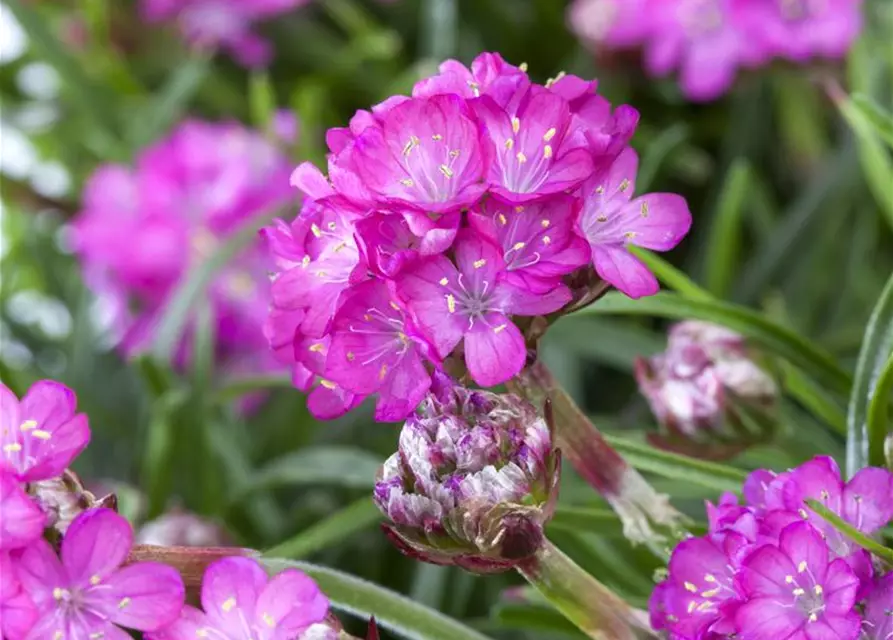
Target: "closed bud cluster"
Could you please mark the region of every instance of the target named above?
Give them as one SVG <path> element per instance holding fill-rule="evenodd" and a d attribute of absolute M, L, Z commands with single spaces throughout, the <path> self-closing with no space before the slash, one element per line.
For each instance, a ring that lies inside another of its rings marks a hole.
<path fill-rule="evenodd" d="M 635 371 L 640 390 L 647 400 L 661 427 L 662 433 L 651 438 L 655 446 L 716 458 L 729 457 L 751 444 L 765 439 L 775 427 L 775 408 L 778 391 L 774 380 L 757 365 L 742 336 L 718 326 L 698 321 L 687 321 L 676 325 L 670 330 L 666 351 L 651 358 L 637 360 Z"/>
<path fill-rule="evenodd" d="M 388 459 L 379 473 L 374 494 L 375 502 L 391 522 L 385 527 L 394 543 L 406 554 L 436 564 L 454 564 L 478 573 L 501 572 L 534 555 L 543 543 L 543 528 L 553 512 L 559 477 L 559 455 L 552 448 L 549 427 L 533 406 L 512 395 L 500 395 L 437 382 L 417 413 L 406 422 L 400 435 L 399 451 Z"/>

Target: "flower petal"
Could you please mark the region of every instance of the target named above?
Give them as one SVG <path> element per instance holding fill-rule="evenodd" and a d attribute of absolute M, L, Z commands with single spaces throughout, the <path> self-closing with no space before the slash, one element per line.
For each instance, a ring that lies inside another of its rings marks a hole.
<path fill-rule="evenodd" d="M 593 262 L 598 275 L 603 279 L 631 298 L 637 298 L 656 294 L 660 288 L 658 281 L 646 266 L 637 258 L 628 252 L 623 245 L 592 245 Z"/>
<path fill-rule="evenodd" d="M 809 571 L 817 580 L 819 576 L 824 576 L 828 567 L 829 553 L 828 545 L 818 530 L 806 521 L 788 525 L 781 533 L 779 545 L 781 551 L 787 555 L 800 574 Z"/>
<path fill-rule="evenodd" d="M 845 485 L 843 497 L 843 517 L 861 531 L 870 535 L 888 523 L 893 519 L 893 473 L 885 469 L 868 467 L 861 470 Z"/>
<path fill-rule="evenodd" d="M 185 587 L 179 573 L 173 567 L 153 562 L 141 562 L 124 567 L 102 582 L 102 586 L 110 588 L 111 592 L 101 591 L 102 599 L 112 605 L 105 610 L 112 621 L 122 626 L 143 631 L 157 630 L 175 621 L 182 610 L 185 596 Z M 100 589 L 94 589 L 95 593 L 100 594 Z"/>
<path fill-rule="evenodd" d="M 526 359 L 526 349 L 523 337 L 518 329 L 505 315 L 498 313 L 490 313 L 481 321 L 476 321 L 472 327 L 465 335 L 465 359 L 470 375 L 478 385 L 488 387 L 503 383 L 518 373 L 522 368 Z"/>
<path fill-rule="evenodd" d="M 736 614 L 736 623 L 742 637 L 751 640 L 776 640 L 789 638 L 806 624 L 806 616 L 794 607 L 786 606 L 771 598 L 756 598 L 748 602 L 739 608 Z"/>
<path fill-rule="evenodd" d="M 125 518 L 107 508 L 87 510 L 78 515 L 67 530 L 62 542 L 60 557 L 72 586 L 86 587 L 97 580 L 103 580 L 111 574 L 123 563 L 130 551 L 133 540 L 133 534 L 131 526 Z"/>
<path fill-rule="evenodd" d="M 55 601 L 53 597 L 53 590 L 57 587 L 67 587 L 69 582 L 64 569 L 50 544 L 44 540 L 40 539 L 25 549 L 19 560 L 18 567 L 18 577 L 24 590 L 28 592 L 38 609 L 44 612 L 54 609 Z"/>
<path fill-rule="evenodd" d="M 15 479 L 7 473 L 0 472 L 0 550 L 8 550 L 20 548 L 41 537 L 47 520 L 46 515 L 23 490 Z"/>
<path fill-rule="evenodd" d="M 787 576 L 792 576 L 797 574 L 796 568 L 789 557 L 778 548 L 767 544 L 752 553 L 743 561 L 743 570 L 737 577 L 744 594 L 751 598 L 774 598 L 787 602 L 792 601 L 793 597 L 790 586 L 786 581 Z"/>
<path fill-rule="evenodd" d="M 229 557 L 217 561 L 210 565 L 204 574 L 201 593 L 202 605 L 211 623 L 225 632 L 234 633 L 241 638 L 242 619 L 252 619 L 258 597 L 268 582 L 267 575 L 256 561 L 240 557 Z"/>
<path fill-rule="evenodd" d="M 256 618 L 271 626 L 270 621 L 273 620 L 277 633 L 290 634 L 299 633 L 311 625 L 322 621 L 326 616 L 329 606 L 328 600 L 316 584 L 310 577 L 295 569 L 288 569 L 275 576 L 260 594 L 256 607 Z"/>

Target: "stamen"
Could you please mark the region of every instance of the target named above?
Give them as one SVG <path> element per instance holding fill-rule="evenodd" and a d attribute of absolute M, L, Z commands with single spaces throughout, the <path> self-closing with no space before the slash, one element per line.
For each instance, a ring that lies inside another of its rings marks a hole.
<path fill-rule="evenodd" d="M 698 590 L 696 586 L 690 582 L 685 581 L 687 582 L 684 582 L 684 588 L 688 591 L 694 593 L 696 593 Z"/>
<path fill-rule="evenodd" d="M 541 222 L 541 227 L 545 229 L 550 227 L 551 223 L 548 219 L 542 219 Z"/>
<path fill-rule="evenodd" d="M 3 446 L 3 450 L 6 452 L 20 452 L 22 449 L 22 445 L 18 443 L 10 443 Z"/>
<path fill-rule="evenodd" d="M 799 573 L 803 573 L 807 570 L 808 566 L 806 561 L 804 560 L 799 563 L 797 569 Z"/>
<path fill-rule="evenodd" d="M 322 236 L 321 231 L 318 226 L 314 223 L 312 224 L 311 225 L 311 231 L 316 238 L 318 238 Z"/>
<path fill-rule="evenodd" d="M 479 259 L 474 262 L 473 265 L 475 269 L 479 269 L 486 265 L 487 262 L 486 259 Z"/>
<path fill-rule="evenodd" d="M 337 388 L 336 384 L 326 379 L 321 378 L 319 382 L 322 387 L 332 390 Z"/>
<path fill-rule="evenodd" d="M 548 142 L 555 136 L 557 132 L 556 128 L 552 127 L 544 134 L 543 139 L 544 141 Z"/>
<path fill-rule="evenodd" d="M 502 324 L 495 327 L 494 327 L 493 331 L 497 334 L 501 332 L 507 328 L 507 324 Z"/>
<path fill-rule="evenodd" d="M 324 345 L 320 343 L 315 343 L 310 346 L 308 350 L 311 352 L 318 353 L 323 351 L 324 349 Z"/>
<path fill-rule="evenodd" d="M 21 431 L 27 431 L 36 428 L 38 424 L 36 420 L 29 419 L 21 423 L 20 428 Z"/>
<path fill-rule="evenodd" d="M 224 612 L 228 612 L 237 606 L 237 602 L 235 598 L 231 596 L 226 600 L 222 603 L 221 608 Z"/>
<path fill-rule="evenodd" d="M 553 154 L 553 150 L 551 146 L 549 145 L 545 145 L 544 150 L 544 157 L 547 159 L 551 158 Z"/>
<path fill-rule="evenodd" d="M 511 124 L 513 132 L 517 134 L 519 132 L 520 128 L 520 119 L 517 117 L 512 117 L 511 120 Z"/>
<path fill-rule="evenodd" d="M 441 164 L 439 168 L 440 172 L 448 179 L 452 178 L 454 174 L 452 170 L 446 165 L 445 164 Z"/>
<path fill-rule="evenodd" d="M 455 297 L 451 294 L 447 294 L 446 298 L 448 309 L 450 313 L 455 313 L 456 309 L 456 304 Z"/>
<path fill-rule="evenodd" d="M 504 214 L 500 213 L 499 215 L 498 213 L 498 218 L 499 222 L 503 225 L 507 225 L 507 220 Z"/>
<path fill-rule="evenodd" d="M 527 161 L 527 157 L 524 153 L 519 151 L 516 155 L 516 157 L 519 163 L 523 164 Z"/>
<path fill-rule="evenodd" d="M 448 278 L 444 277 L 440 279 L 439 284 L 443 286 L 447 286 L 449 282 Z"/>
<path fill-rule="evenodd" d="M 36 429 L 31 432 L 32 436 L 41 440 L 45 441 L 51 439 L 52 434 L 46 430 Z"/>

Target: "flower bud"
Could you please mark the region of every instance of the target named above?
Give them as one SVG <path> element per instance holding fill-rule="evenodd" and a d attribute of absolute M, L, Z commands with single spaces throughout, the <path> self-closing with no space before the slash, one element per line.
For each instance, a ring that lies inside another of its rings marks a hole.
<path fill-rule="evenodd" d="M 137 532 L 136 539 L 138 543 L 143 544 L 162 546 L 213 547 L 229 546 L 231 542 L 225 530 L 215 523 L 192 513 L 178 509 L 174 509 L 145 524 Z"/>
<path fill-rule="evenodd" d="M 559 477 L 559 455 L 552 448 L 549 427 L 532 406 L 514 395 L 502 395 L 463 388 L 441 378 L 434 385 L 418 412 L 406 422 L 400 434 L 399 451 L 387 460 L 378 474 L 373 500 L 391 521 L 384 529 L 403 553 L 434 564 L 454 564 L 479 574 L 508 570 L 535 553 L 543 543 L 543 527 L 553 513 Z"/>
<path fill-rule="evenodd" d="M 117 511 L 117 503 L 115 495 L 111 493 L 101 498 L 97 498 L 94 494 L 87 490 L 78 476 L 70 470 L 66 469 L 61 476 L 44 480 L 33 482 L 28 485 L 28 491 L 47 516 L 47 527 L 60 535 L 64 534 L 71 522 L 83 511 L 93 508 L 107 508 Z"/>
<path fill-rule="evenodd" d="M 719 326 L 697 321 L 686 321 L 671 327 L 666 351 L 648 359 L 638 359 L 634 370 L 641 393 L 645 396 L 661 427 L 661 434 L 651 436 L 652 443 L 660 447 L 704 457 L 719 458 L 731 457 L 748 446 L 768 438 L 775 426 L 775 408 L 778 391 L 774 380 L 756 364 L 743 337 Z"/>

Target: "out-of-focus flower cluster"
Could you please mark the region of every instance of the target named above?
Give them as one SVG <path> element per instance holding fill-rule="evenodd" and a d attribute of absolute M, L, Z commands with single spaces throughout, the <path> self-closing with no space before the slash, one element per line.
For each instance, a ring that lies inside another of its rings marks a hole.
<path fill-rule="evenodd" d="M 493 387 L 519 373 L 527 354 L 523 331 L 530 317 L 554 313 L 583 297 L 599 278 L 635 298 L 658 291 L 656 277 L 627 250 L 630 244 L 661 251 L 672 249 L 688 231 L 691 218 L 683 198 L 670 194 L 651 194 L 634 198 L 638 156 L 628 145 L 637 125 L 638 112 L 626 105 L 614 109 L 597 91 L 597 83 L 562 74 L 541 86 L 531 81 L 524 68 L 508 64 L 496 54 L 482 54 L 469 69 L 454 60 L 443 63 L 439 74 L 418 82 L 410 97 L 396 96 L 354 116 L 348 127 L 328 131 L 328 177 L 306 162 L 295 170 L 291 180 L 306 196 L 301 213 L 292 223 L 280 222 L 265 232 L 279 269 L 273 283 L 273 307 L 266 334 L 281 360 L 293 364 L 295 385 L 310 393 L 309 408 L 320 419 L 341 415 L 367 396 L 378 395 L 377 420 L 402 420 L 418 406 L 431 384 L 430 370 L 442 367 L 468 373 L 477 384 Z"/>
<path fill-rule="evenodd" d="M 309 2 L 309 0 L 141 0 L 141 16 L 148 22 L 175 22 L 184 38 L 192 45 L 205 49 L 218 47 L 227 51 L 242 65 L 252 67 L 267 65 L 273 57 L 273 46 L 264 38 L 253 31 L 254 24 L 290 11 Z"/>
<path fill-rule="evenodd" d="M 707 504 L 708 535 L 685 540 L 672 552 L 667 579 L 657 586 L 650 604 L 653 626 L 680 640 L 707 638 L 786 639 L 887 640 L 893 632 L 893 573 L 884 573 L 883 564 L 811 510 L 806 500 L 814 500 L 868 537 L 875 534 L 893 519 L 893 473 L 881 468 L 865 468 L 845 483 L 835 462 L 829 457 L 818 457 L 794 469 L 778 474 L 765 470 L 753 471 L 744 484 L 745 503 L 741 505 L 733 494 L 724 495 L 717 505 Z"/>
<path fill-rule="evenodd" d="M 204 611 L 184 606 L 185 586 L 177 569 L 158 562 L 128 562 L 134 540 L 132 526 L 112 509 L 101 506 L 109 501 L 82 501 L 83 495 L 60 498 L 66 488 L 73 489 L 67 468 L 89 443 L 90 433 L 85 415 L 76 413 L 76 397 L 70 389 L 53 381 L 38 381 L 21 400 L 0 382 L 0 633 L 5 640 L 71 640 L 93 638 L 130 638 L 123 628 L 146 632 L 146 638 L 158 640 L 191 640 L 198 637 L 244 640 L 256 638 L 293 638 L 297 640 L 335 640 L 341 636 L 337 621 L 328 619 L 329 602 L 309 576 L 290 568 L 270 579 L 257 561 L 240 557 L 223 558 L 210 565 L 203 578 L 201 598 Z"/>
<path fill-rule="evenodd" d="M 599 48 L 620 49 L 643 48 L 646 68 L 651 75 L 662 76 L 678 71 L 682 91 L 693 100 L 711 100 L 725 93 L 732 84 L 739 69 L 765 66 L 775 57 L 802 63 L 816 57 L 838 58 L 844 56 L 861 29 L 861 0 L 575 0 L 568 13 L 569 26 L 584 40 Z"/>
<path fill-rule="evenodd" d="M 74 242 L 88 283 L 111 310 L 124 352 L 132 353 L 146 347 L 154 335 L 159 316 L 184 278 L 209 258 L 215 249 L 244 225 L 289 203 L 292 197 L 288 185 L 289 161 L 273 142 L 239 124 L 185 121 L 168 137 L 143 150 L 132 167 L 105 164 L 89 180 L 83 198 L 83 208 L 74 223 Z M 265 370 L 278 365 L 268 355 L 262 327 L 270 297 L 267 259 L 259 242 L 244 250 L 220 270 L 208 289 L 218 360 L 228 372 Z M 180 342 L 178 360 L 181 365 L 190 359 L 191 340 L 185 339 Z"/>
<path fill-rule="evenodd" d="M 673 326 L 669 332 L 666 351 L 650 358 L 636 360 L 635 374 L 641 392 L 646 398 L 662 429 L 662 433 L 652 438 L 653 444 L 667 448 L 674 448 L 725 457 L 769 435 L 775 423 L 774 411 L 778 390 L 772 378 L 756 364 L 754 354 L 742 336 L 720 326 L 698 321 L 686 321 Z M 755 426 L 758 432 L 750 432 Z"/>
<path fill-rule="evenodd" d="M 416 415 L 408 420 L 400 433 L 399 450 L 386 461 L 379 474 L 374 491 L 374 501 L 389 520 L 386 530 L 392 540 L 406 555 L 437 564 L 454 564 L 478 573 L 501 572 L 534 555 L 544 541 L 543 528 L 554 510 L 559 477 L 558 455 L 553 451 L 549 428 L 532 405 L 512 395 L 500 395 L 456 386 L 442 375 L 436 375 L 435 385 Z"/>

